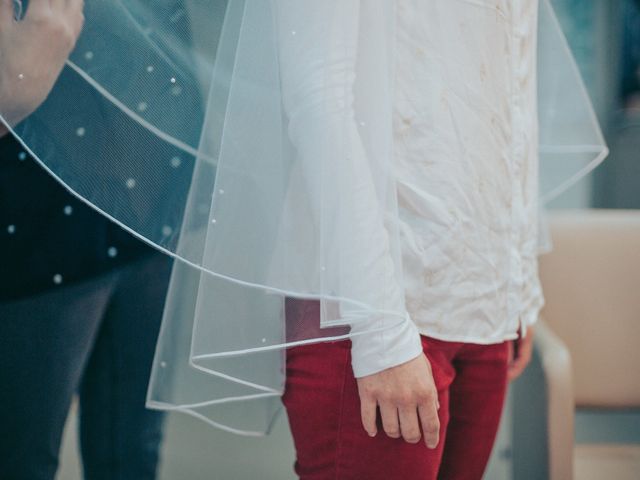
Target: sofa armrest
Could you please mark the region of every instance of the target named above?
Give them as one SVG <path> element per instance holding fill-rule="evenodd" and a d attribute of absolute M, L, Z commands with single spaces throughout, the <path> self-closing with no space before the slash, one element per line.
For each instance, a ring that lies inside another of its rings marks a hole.
<path fill-rule="evenodd" d="M 549 475 L 549 480 L 564 480 L 573 478 L 575 408 L 572 381 L 572 370 L 570 352 L 563 342 L 549 327 L 542 319 L 536 326 L 534 346 L 539 356 L 546 384 Z"/>

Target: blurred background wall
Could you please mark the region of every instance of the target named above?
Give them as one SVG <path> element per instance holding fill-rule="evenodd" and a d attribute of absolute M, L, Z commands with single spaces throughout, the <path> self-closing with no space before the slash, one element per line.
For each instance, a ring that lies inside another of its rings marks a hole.
<path fill-rule="evenodd" d="M 550 208 L 640 208 L 640 0 L 552 0 L 584 78 L 611 152 L 609 158 L 592 174 L 553 202 Z M 490 478 L 546 479 L 545 465 L 547 461 L 545 422 L 540 414 L 544 412 L 545 392 L 540 358 L 536 355 L 524 376 L 513 385 L 510 394 L 512 407 L 507 414 L 511 423 L 509 453 L 512 464 L 509 477 L 486 476 Z M 632 410 L 604 411 L 579 409 L 576 413 L 575 438 L 577 443 L 622 443 L 640 444 L 640 412 Z"/>

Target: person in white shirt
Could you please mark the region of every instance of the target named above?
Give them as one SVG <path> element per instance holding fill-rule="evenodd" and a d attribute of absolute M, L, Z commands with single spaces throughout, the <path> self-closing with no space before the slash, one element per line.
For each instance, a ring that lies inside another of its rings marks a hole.
<path fill-rule="evenodd" d="M 515 378 L 530 360 L 532 326 L 543 303 L 537 272 L 537 190 L 536 39 L 538 2 L 421 0 L 402 0 L 396 3 L 396 61 L 393 124 L 396 149 L 394 159 L 405 284 L 385 292 L 393 306 L 404 304 L 411 320 L 378 334 L 356 336 L 350 341 L 294 347 L 287 352 L 287 387 L 284 397 L 297 449 L 296 473 L 303 479 L 481 478 L 495 438 L 508 378 Z M 321 18 L 325 7 L 353 26 L 346 54 L 331 57 L 336 71 L 355 72 L 358 25 L 358 3 L 346 1 L 332 7 L 303 5 L 280 1 L 278 21 L 283 32 L 297 31 L 295 40 L 281 39 L 283 96 L 291 121 L 292 141 L 304 157 L 308 137 L 332 126 L 332 112 L 319 114 L 313 101 L 315 68 L 322 69 L 322 31 L 311 26 L 298 33 L 296 26 L 304 19 Z M 321 316 L 316 302 L 288 299 L 287 320 L 293 323 Z M 371 264 L 375 275 L 387 275 L 385 234 L 372 228 L 368 235 L 381 248 Z M 376 210 L 368 194 L 366 164 L 362 161 L 362 216 Z M 359 154 L 356 115 L 348 133 L 356 159 Z M 340 97 L 345 90 L 336 85 L 337 104 L 352 109 L 353 99 Z M 336 84 L 344 79 L 336 74 Z"/>

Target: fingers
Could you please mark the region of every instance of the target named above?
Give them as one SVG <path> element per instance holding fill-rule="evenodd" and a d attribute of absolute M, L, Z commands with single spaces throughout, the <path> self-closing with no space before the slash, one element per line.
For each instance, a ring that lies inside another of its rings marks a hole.
<path fill-rule="evenodd" d="M 437 447 L 439 440 L 440 424 L 437 411 L 437 406 L 435 401 L 420 405 L 418 410 L 425 442 L 428 448 L 433 449 Z"/>
<path fill-rule="evenodd" d="M 376 417 L 377 413 L 377 404 L 373 399 L 369 398 L 361 398 L 361 413 L 362 423 L 365 430 L 369 436 L 374 437 L 377 433 Z"/>
<path fill-rule="evenodd" d="M 403 438 L 406 442 L 414 444 L 419 442 L 421 437 L 417 410 L 414 406 L 413 408 L 401 407 L 398 411 L 399 416 L 401 433 Z"/>
<path fill-rule="evenodd" d="M 380 404 L 380 411 L 382 419 L 383 428 L 385 432 L 389 437 L 394 438 L 400 438 L 401 434 L 397 408 L 392 404 L 388 403 Z"/>

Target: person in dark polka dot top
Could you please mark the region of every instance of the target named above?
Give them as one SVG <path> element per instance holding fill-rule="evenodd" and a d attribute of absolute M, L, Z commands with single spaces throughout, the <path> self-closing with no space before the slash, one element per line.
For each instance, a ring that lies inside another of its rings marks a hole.
<path fill-rule="evenodd" d="M 0 479 L 53 479 L 57 472 L 60 440 L 74 393 L 79 397 L 81 453 L 85 478 L 153 479 L 156 475 L 162 431 L 162 414 L 145 408 L 145 394 L 172 264 L 171 258 L 142 243 L 70 194 L 49 175 L 12 136 L 4 124 L 0 123 L 0 376 L 1 393 L 0 398 Z M 31 0 L 23 20 L 15 21 L 11 2 L 0 2 L 0 113 L 12 126 L 25 118 L 43 102 L 61 72 L 60 79 L 75 73 L 61 70 L 82 26 L 82 0 L 53 1 Z M 34 96 L 23 98 L 2 88 L 15 82 L 5 80 L 24 77 L 19 67 L 28 63 L 46 65 L 51 74 L 32 90 Z M 166 168 L 180 170 L 191 168 L 193 162 L 168 147 L 166 153 Z M 111 148 L 120 148 L 106 133 L 92 132 L 79 125 L 76 134 Z M 198 99 L 189 99 L 174 85 L 168 94 L 186 108 L 197 110 Z M 106 114 L 118 128 L 131 128 L 132 121 L 114 109 Z M 122 187 L 132 189 L 137 185 L 134 177 L 123 178 Z M 138 106 L 140 112 L 154 108 L 150 99 Z M 45 19 L 34 20 L 41 9 L 52 9 Z M 62 25 L 72 38 L 55 36 Z M 19 53 L 6 46 L 23 45 Z M 41 53 L 43 44 L 51 45 L 46 54 Z M 171 185 L 174 190 L 187 186 Z M 167 102 L 166 109 L 176 108 Z"/>

